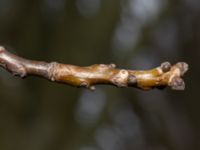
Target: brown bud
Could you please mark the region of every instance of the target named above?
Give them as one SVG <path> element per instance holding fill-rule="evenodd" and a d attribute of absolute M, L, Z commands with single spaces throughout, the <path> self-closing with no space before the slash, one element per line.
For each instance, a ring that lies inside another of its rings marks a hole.
<path fill-rule="evenodd" d="M 165 62 L 161 64 L 161 68 L 163 72 L 167 72 L 170 71 L 171 67 L 171 64 L 169 62 Z"/>

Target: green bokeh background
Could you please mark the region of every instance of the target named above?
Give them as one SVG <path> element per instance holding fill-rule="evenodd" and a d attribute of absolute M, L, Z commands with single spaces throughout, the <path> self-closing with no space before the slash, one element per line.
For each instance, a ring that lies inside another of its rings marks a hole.
<path fill-rule="evenodd" d="M 191 67 L 185 77 L 186 85 L 186 90 L 182 92 L 168 89 L 162 90 L 154 90 L 146 92 L 131 88 L 123 89 L 110 86 L 97 86 L 97 90 L 93 92 L 83 89 L 71 87 L 66 85 L 53 83 L 37 77 L 29 77 L 25 80 L 14 77 L 0 68 L 0 150 L 134 150 L 195 150 L 200 149 L 199 131 L 200 127 L 199 91 L 200 75 L 199 65 L 200 51 L 200 2 L 196 0 L 187 0 L 179 1 L 167 0 L 163 1 L 155 0 L 37 0 L 30 1 L 24 0 L 0 0 L 0 43 L 12 52 L 24 57 L 37 60 L 53 61 L 84 66 L 100 63 L 115 63 L 119 68 L 134 69 L 148 69 L 154 67 L 167 60 L 173 63 L 180 61 L 187 61 Z"/>

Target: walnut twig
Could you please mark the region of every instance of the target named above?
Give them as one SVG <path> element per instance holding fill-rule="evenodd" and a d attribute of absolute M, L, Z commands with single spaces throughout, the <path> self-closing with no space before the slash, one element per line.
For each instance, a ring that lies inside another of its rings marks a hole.
<path fill-rule="evenodd" d="M 188 68 L 188 64 L 184 62 L 179 62 L 172 66 L 169 62 L 163 62 L 160 66 L 150 70 L 136 70 L 116 69 L 115 64 L 97 64 L 86 67 L 74 66 L 75 65 L 56 63 L 58 62 L 53 62 L 49 63 L 41 61 L 36 61 L 23 58 L 13 54 L 7 51 L 4 47 L 0 47 L 0 66 L 8 71 L 14 75 L 23 78 L 29 75 L 37 76 L 42 77 L 51 81 L 63 83 L 73 86 L 78 87 L 85 87 L 94 90 L 96 85 L 101 84 L 106 84 L 113 85 L 119 87 L 135 87 L 144 90 L 149 90 L 155 88 L 162 88 L 168 86 L 175 90 L 185 90 L 185 83 L 181 77 L 187 72 Z"/>

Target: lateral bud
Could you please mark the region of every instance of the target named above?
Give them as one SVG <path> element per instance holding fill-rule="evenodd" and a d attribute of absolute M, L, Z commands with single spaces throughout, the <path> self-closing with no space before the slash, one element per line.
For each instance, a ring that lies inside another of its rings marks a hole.
<path fill-rule="evenodd" d="M 80 83 L 80 87 L 89 87 L 89 84 L 86 82 L 84 81 Z"/>
<path fill-rule="evenodd" d="M 165 62 L 161 64 L 161 68 L 163 72 L 167 72 L 170 71 L 171 67 L 171 64 L 169 62 Z"/>
<path fill-rule="evenodd" d="M 113 63 L 112 63 L 108 65 L 110 66 L 108 67 L 112 68 L 116 68 L 116 65 Z"/>
<path fill-rule="evenodd" d="M 128 84 L 129 85 L 135 85 L 137 83 L 137 79 L 135 75 L 131 74 L 128 76 L 128 82 L 127 80 Z"/>

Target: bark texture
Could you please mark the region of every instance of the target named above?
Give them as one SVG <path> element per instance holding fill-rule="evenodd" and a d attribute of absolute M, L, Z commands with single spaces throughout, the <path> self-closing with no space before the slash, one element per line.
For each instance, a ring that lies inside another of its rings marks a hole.
<path fill-rule="evenodd" d="M 119 87 L 135 87 L 144 90 L 149 90 L 155 88 L 163 88 L 168 86 L 175 90 L 185 90 L 185 83 L 181 77 L 187 72 L 188 68 L 188 64 L 184 62 L 179 62 L 172 66 L 169 62 L 164 62 L 158 67 L 154 68 L 150 70 L 135 70 L 117 69 L 115 64 L 97 64 L 85 67 L 76 66 L 68 64 L 64 64 L 55 62 L 48 63 L 43 61 L 38 61 L 26 59 L 13 54 L 7 51 L 4 47 L 0 47 L 0 66 L 8 71 L 14 75 L 23 78 L 30 75 L 42 77 L 51 81 L 56 82 L 64 83 L 72 86 L 79 87 L 84 87 L 93 90 L 95 89 L 95 85 L 102 84 L 106 84 L 113 85 Z"/>

